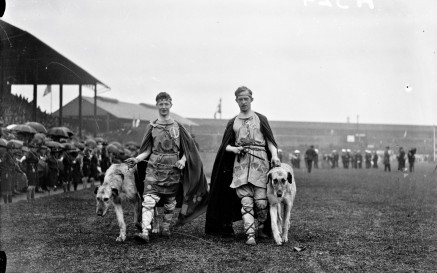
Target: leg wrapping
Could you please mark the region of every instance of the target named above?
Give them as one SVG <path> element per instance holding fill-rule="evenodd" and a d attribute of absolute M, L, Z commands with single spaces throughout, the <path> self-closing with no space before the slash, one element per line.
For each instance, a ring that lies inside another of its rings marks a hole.
<path fill-rule="evenodd" d="M 241 212 L 244 225 L 245 233 L 248 235 L 253 235 L 255 234 L 254 215 L 253 202 L 253 198 L 251 197 L 243 197 L 241 200 L 242 207 Z"/>
<path fill-rule="evenodd" d="M 151 223 L 153 219 L 154 215 L 154 209 L 156 205 L 156 204 L 159 200 L 159 197 L 157 201 L 154 197 L 155 196 L 148 195 L 144 195 L 144 200 L 142 204 L 142 232 L 147 234 L 148 232 L 151 228 Z"/>

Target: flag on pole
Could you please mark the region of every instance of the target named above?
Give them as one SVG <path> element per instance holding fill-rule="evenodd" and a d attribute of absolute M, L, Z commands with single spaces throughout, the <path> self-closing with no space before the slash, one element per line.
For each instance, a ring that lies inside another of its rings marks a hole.
<path fill-rule="evenodd" d="M 45 96 L 49 94 L 49 92 L 50 94 L 52 90 L 51 89 L 51 85 L 47 85 L 44 91 L 43 96 Z"/>
<path fill-rule="evenodd" d="M 217 110 L 214 114 L 214 119 L 216 119 L 216 115 L 219 114 L 220 114 L 220 120 L 221 118 L 221 97 L 219 100 L 219 103 L 217 107 Z"/>

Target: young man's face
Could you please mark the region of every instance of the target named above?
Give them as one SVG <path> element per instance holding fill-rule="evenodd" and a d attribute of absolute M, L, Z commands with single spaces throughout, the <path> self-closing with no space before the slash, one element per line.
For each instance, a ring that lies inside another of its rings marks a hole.
<path fill-rule="evenodd" d="M 241 93 L 237 96 L 236 101 L 237 102 L 241 112 L 247 112 L 251 110 L 251 103 L 253 100 L 253 98 L 251 97 L 249 92 L 246 91 Z"/>
<path fill-rule="evenodd" d="M 159 113 L 160 116 L 167 117 L 170 113 L 170 109 L 172 106 L 172 105 L 171 101 L 167 100 L 159 100 L 156 105 L 158 105 L 157 106 Z"/>

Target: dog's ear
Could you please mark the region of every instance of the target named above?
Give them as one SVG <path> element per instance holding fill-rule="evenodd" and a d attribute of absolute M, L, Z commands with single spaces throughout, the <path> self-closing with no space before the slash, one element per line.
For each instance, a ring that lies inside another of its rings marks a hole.
<path fill-rule="evenodd" d="M 95 187 L 94 192 L 94 194 L 97 194 L 99 187 Z"/>
<path fill-rule="evenodd" d="M 272 177 L 272 175 L 270 171 L 267 176 L 268 180 L 266 181 L 271 181 Z"/>
<path fill-rule="evenodd" d="M 290 171 L 289 173 L 288 171 L 287 176 L 287 180 L 291 185 L 292 183 L 292 181 L 293 177 Z"/>
<path fill-rule="evenodd" d="M 112 189 L 112 193 L 113 197 L 117 197 L 119 193 L 118 190 L 119 189 L 113 188 Z"/>

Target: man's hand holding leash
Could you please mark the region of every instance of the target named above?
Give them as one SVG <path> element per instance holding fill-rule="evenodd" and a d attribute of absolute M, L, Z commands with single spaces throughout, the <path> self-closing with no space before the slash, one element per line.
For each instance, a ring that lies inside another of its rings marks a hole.
<path fill-rule="evenodd" d="M 138 162 L 139 162 L 141 161 L 134 157 L 131 158 L 129 158 L 125 160 L 125 162 L 128 166 L 129 169 L 134 167 Z"/>
<path fill-rule="evenodd" d="M 128 166 L 129 169 L 132 168 L 141 161 L 141 160 L 135 157 L 131 158 L 129 158 L 124 161 Z M 175 167 L 182 170 L 183 169 L 185 168 L 186 160 L 185 156 L 182 157 L 182 158 L 175 163 L 174 167 Z M 162 165 L 168 165 L 166 164 L 161 164 L 157 163 L 155 164 Z M 146 160 L 145 160 L 146 162 L 148 161 Z"/>
<path fill-rule="evenodd" d="M 241 154 L 248 152 L 247 151 L 244 147 L 240 146 L 233 146 L 229 145 L 226 147 L 226 151 L 231 152 L 232 152 L 238 155 Z"/>
<path fill-rule="evenodd" d="M 175 166 L 181 170 L 184 169 L 186 162 L 185 154 L 182 158 L 175 163 Z"/>
<path fill-rule="evenodd" d="M 278 167 L 281 166 L 281 162 L 278 156 L 276 155 L 272 155 L 271 161 L 271 165 L 274 167 Z"/>

